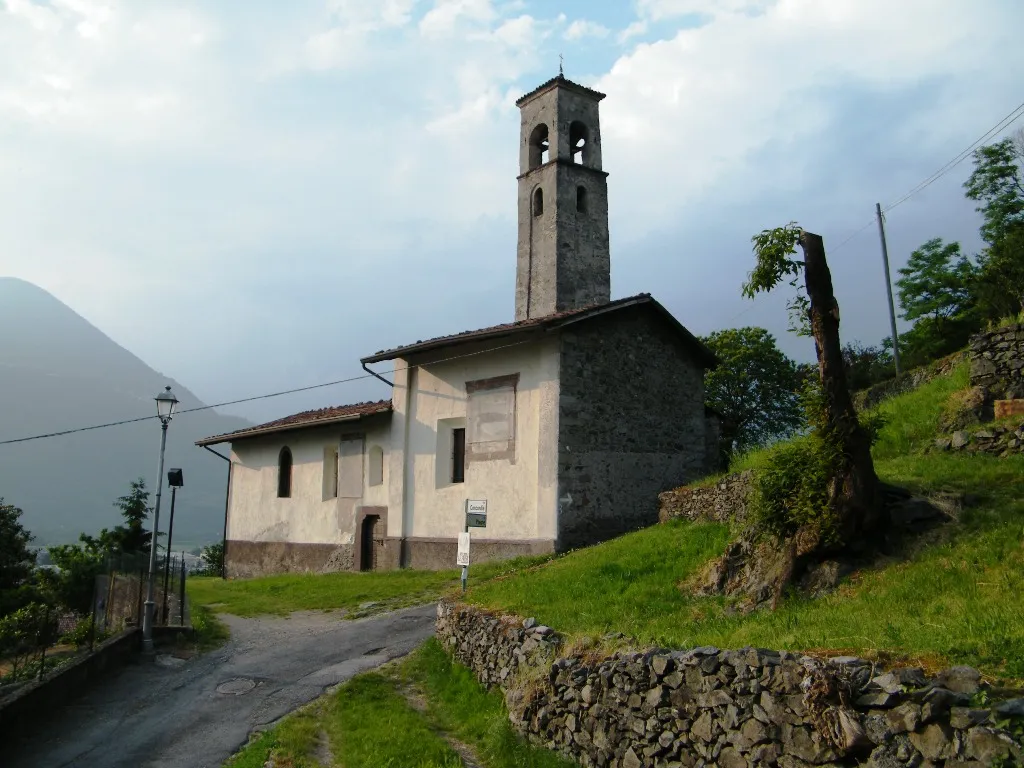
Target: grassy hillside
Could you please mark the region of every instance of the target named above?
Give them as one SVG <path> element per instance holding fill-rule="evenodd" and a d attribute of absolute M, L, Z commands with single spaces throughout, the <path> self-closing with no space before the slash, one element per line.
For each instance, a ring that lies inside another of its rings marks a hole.
<path fill-rule="evenodd" d="M 1024 678 L 1024 523 L 1024 457 L 999 458 L 926 452 L 932 446 L 944 409 L 967 384 L 967 366 L 878 407 L 889 419 L 873 451 L 881 479 L 921 492 L 956 491 L 972 496 L 958 523 L 946 527 L 941 538 L 907 561 L 853 574 L 835 594 L 816 600 L 791 597 L 777 611 L 738 616 L 724 599 L 692 597 L 679 584 L 722 549 L 728 534 L 723 526 L 673 521 L 538 565 L 512 577 L 494 579 L 471 589 L 467 599 L 482 606 L 529 616 L 569 634 L 597 636 L 620 631 L 643 643 L 683 647 L 704 644 L 732 647 L 751 645 L 781 649 L 835 651 L 869 656 L 896 656 L 932 666 L 951 662 L 975 664 L 993 676 Z M 741 457 L 734 469 L 757 467 L 763 452 Z"/>

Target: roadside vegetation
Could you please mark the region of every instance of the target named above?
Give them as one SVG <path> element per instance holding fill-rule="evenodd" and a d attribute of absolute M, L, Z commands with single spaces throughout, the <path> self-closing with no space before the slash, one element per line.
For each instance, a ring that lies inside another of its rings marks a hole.
<path fill-rule="evenodd" d="M 416 768 L 457 768 L 467 763 L 493 768 L 562 768 L 572 765 L 555 754 L 528 744 L 515 734 L 509 722 L 500 692 L 483 689 L 469 670 L 452 662 L 436 640 L 431 640 L 406 658 L 356 677 L 257 736 L 225 765 L 235 768 L 309 768 L 332 765 L 348 768 L 388 768 L 395 765 Z"/>
<path fill-rule="evenodd" d="M 725 647 L 756 646 L 795 650 L 838 652 L 909 660 L 931 666 L 949 663 L 973 664 L 995 677 L 1024 678 L 1024 512 L 1024 458 L 930 452 L 947 406 L 967 384 L 967 368 L 963 365 L 949 376 L 936 379 L 915 391 L 882 403 L 874 412 L 885 418 L 872 451 L 880 479 L 922 493 L 952 492 L 966 494 L 968 503 L 955 523 L 945 527 L 905 559 L 854 573 L 832 594 L 815 600 L 789 594 L 776 610 L 740 615 L 728 599 L 694 597 L 686 587 L 687 578 L 721 551 L 729 535 L 726 526 L 673 521 L 560 557 L 511 579 L 495 579 L 470 589 L 468 601 L 491 609 L 529 616 L 571 635 L 596 637 L 620 631 L 640 643 L 680 647 L 710 644 Z M 738 457 L 731 469 L 758 468 L 773 449 L 764 449 Z"/>

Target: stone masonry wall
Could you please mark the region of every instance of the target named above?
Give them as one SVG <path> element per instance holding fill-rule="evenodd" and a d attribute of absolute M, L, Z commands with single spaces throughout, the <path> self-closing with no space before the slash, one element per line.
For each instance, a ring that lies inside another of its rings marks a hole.
<path fill-rule="evenodd" d="M 971 339 L 970 348 L 971 369 L 970 373 L 971 385 L 985 388 L 988 402 L 1024 398 L 1024 324 L 1017 324 L 977 335 Z"/>
<path fill-rule="evenodd" d="M 502 686 L 512 722 L 526 736 L 586 766 L 726 768 L 836 766 L 870 766 L 874 768 L 960 768 L 1024 764 L 1024 749 L 1002 726 L 1024 718 L 1024 699 L 1013 699 L 985 707 L 971 707 L 971 697 L 981 686 L 977 670 L 957 666 L 930 678 L 919 668 L 887 671 L 859 658 L 839 657 L 825 661 L 803 655 L 750 648 L 735 650 L 701 647 L 682 651 L 652 650 L 592 658 L 566 652 L 564 640 L 551 629 L 517 617 L 491 615 L 479 609 L 443 601 L 438 605 L 437 636 L 449 653 L 472 670 L 485 686 Z"/>
<path fill-rule="evenodd" d="M 753 470 L 746 471 L 725 476 L 712 485 L 697 487 L 686 486 L 673 489 L 660 494 L 659 520 L 663 522 L 673 518 L 682 518 L 693 521 L 706 521 L 728 523 L 732 521 L 741 522 L 746 519 L 748 497 L 753 479 Z"/>
<path fill-rule="evenodd" d="M 682 348 L 675 332 L 650 309 L 642 306 L 618 311 L 604 321 L 597 320 L 564 329 L 561 335 L 558 459 L 559 492 L 558 547 L 562 550 L 588 545 L 658 521 L 658 493 L 702 477 L 705 464 L 705 418 L 702 371 L 687 349 Z"/>

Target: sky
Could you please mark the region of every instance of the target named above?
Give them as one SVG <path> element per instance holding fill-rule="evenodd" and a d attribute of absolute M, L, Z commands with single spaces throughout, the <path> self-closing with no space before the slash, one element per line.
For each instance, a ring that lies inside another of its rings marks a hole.
<path fill-rule="evenodd" d="M 182 382 L 208 404 L 361 375 L 360 356 L 420 339 L 509 321 L 513 319 L 519 124 L 515 99 L 557 73 L 561 54 L 566 77 L 607 94 L 601 105 L 603 159 L 609 185 L 613 299 L 649 291 L 697 335 L 750 324 L 768 328 L 791 357 L 813 360 L 812 342 L 786 333 L 785 289 L 751 303 L 739 290 L 753 263 L 750 239 L 757 231 L 795 221 L 824 238 L 842 313 L 842 338 L 876 345 L 889 331 L 874 203 L 891 204 L 981 136 L 1022 101 L 1024 4 L 1018 0 L 645 0 L 600 3 L 581 0 L 248 0 L 244 3 L 59 0 L 0 0 L 0 274 L 21 277 L 50 292 L 154 368 Z M 915 248 L 933 236 L 960 241 L 968 254 L 979 250 L 979 217 L 961 189 L 972 168 L 969 159 L 886 215 L 893 275 Z M 260 422 L 309 408 L 390 396 L 387 386 L 370 379 L 224 409 Z"/>

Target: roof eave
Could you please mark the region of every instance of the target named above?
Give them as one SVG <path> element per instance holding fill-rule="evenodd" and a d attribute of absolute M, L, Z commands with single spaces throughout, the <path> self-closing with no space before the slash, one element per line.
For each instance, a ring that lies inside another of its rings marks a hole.
<path fill-rule="evenodd" d="M 251 438 L 272 434 L 360 420 L 386 413 L 390 414 L 392 409 L 383 409 L 377 412 L 366 414 L 351 414 L 312 421 L 278 425 L 261 429 L 248 430 L 209 437 L 195 442 L 196 446 L 202 447 L 219 444 L 235 442 Z"/>
<path fill-rule="evenodd" d="M 500 330 L 452 338 L 444 338 L 380 352 L 360 359 L 360 363 L 364 365 L 392 360 L 426 352 L 441 348 L 461 345 L 476 342 L 486 342 L 510 336 L 522 335 L 545 330 L 545 326 L 540 323 L 518 327 L 506 328 Z"/>

